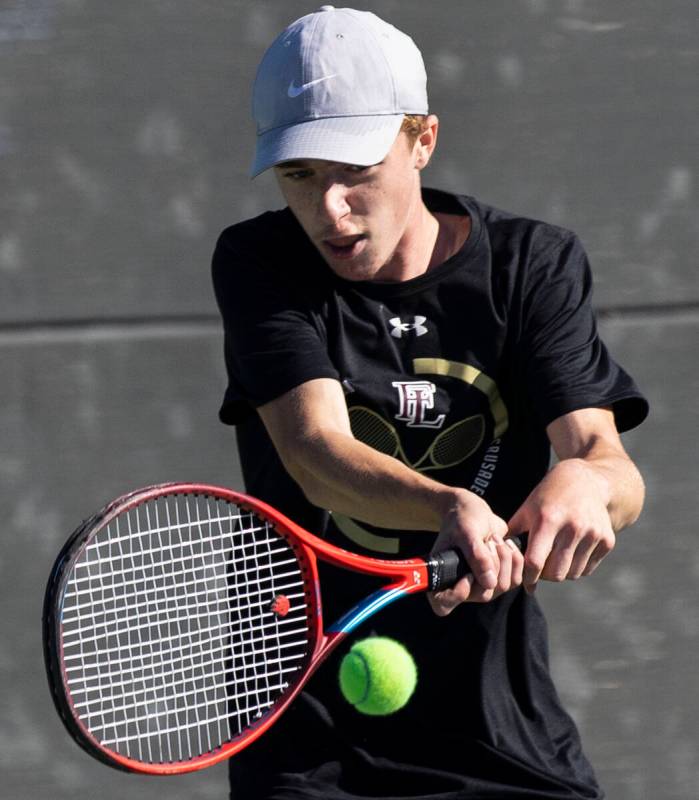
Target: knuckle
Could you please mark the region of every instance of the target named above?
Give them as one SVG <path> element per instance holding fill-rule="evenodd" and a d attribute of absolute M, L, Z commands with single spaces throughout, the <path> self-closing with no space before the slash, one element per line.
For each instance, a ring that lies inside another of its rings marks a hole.
<path fill-rule="evenodd" d="M 560 525 L 563 521 L 565 517 L 565 510 L 563 506 L 555 503 L 548 503 L 539 508 L 539 517 L 541 524 L 548 525 L 555 527 Z"/>
<path fill-rule="evenodd" d="M 492 556 L 487 544 L 484 542 L 470 543 L 464 550 L 464 554 L 470 564 L 474 567 L 475 571 L 486 571 L 491 568 Z"/>
<path fill-rule="evenodd" d="M 566 534 L 566 539 L 568 543 L 572 544 L 573 542 L 581 540 L 585 536 L 587 529 L 587 525 L 581 520 L 577 519 L 573 519 L 568 522 Z"/>
<path fill-rule="evenodd" d="M 537 575 L 541 573 L 543 569 L 544 565 L 543 560 L 537 557 L 532 556 L 528 556 L 524 558 L 524 568 L 528 575 Z"/>

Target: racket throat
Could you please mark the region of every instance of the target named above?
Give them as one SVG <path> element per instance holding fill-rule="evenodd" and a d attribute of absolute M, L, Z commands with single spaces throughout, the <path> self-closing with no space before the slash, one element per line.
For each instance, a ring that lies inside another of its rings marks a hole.
<path fill-rule="evenodd" d="M 347 635 L 363 622 L 384 607 L 403 597 L 408 593 L 404 584 L 392 587 L 383 588 L 371 594 L 367 598 L 344 615 L 326 630 L 329 636 Z"/>

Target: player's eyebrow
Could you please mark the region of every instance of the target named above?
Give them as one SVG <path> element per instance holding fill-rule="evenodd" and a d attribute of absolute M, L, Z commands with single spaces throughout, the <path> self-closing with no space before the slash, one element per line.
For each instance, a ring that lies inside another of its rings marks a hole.
<path fill-rule="evenodd" d="M 301 160 L 283 161 L 275 166 L 282 169 L 291 168 L 299 168 L 308 166 L 308 162 Z"/>

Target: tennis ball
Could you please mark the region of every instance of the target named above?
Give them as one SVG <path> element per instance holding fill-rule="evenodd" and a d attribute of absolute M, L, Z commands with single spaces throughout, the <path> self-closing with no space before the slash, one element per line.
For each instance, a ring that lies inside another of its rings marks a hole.
<path fill-rule="evenodd" d="M 367 638 L 356 642 L 342 660 L 339 673 L 340 688 L 345 699 L 359 711 L 365 714 L 378 716 L 392 714 L 407 704 L 414 690 L 417 680 L 417 671 L 415 663 L 411 655 L 402 644 L 390 638 L 377 636 Z"/>

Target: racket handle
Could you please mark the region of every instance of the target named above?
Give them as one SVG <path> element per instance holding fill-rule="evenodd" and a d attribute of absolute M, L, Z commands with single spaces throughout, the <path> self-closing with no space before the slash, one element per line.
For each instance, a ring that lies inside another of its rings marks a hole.
<path fill-rule="evenodd" d="M 453 586 L 459 579 L 473 572 L 462 552 L 456 549 L 450 549 L 430 556 L 426 559 L 428 567 L 429 581 L 429 591 L 437 591 Z M 526 533 L 519 536 L 510 537 L 511 541 L 517 546 L 520 551 L 524 551 L 526 544 Z"/>

